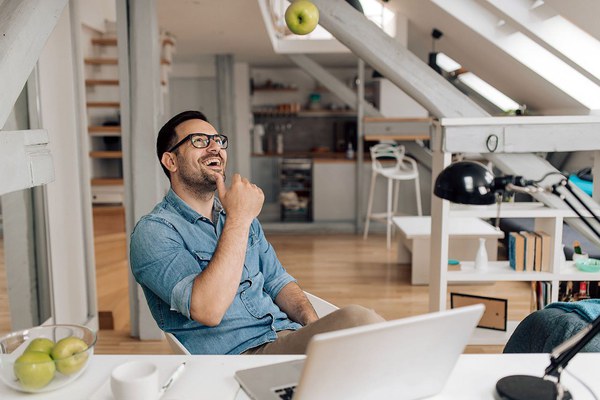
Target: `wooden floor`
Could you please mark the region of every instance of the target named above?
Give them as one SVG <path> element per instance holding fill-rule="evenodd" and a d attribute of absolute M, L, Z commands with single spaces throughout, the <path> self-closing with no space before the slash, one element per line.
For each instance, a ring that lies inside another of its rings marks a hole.
<path fill-rule="evenodd" d="M 365 242 L 361 236 L 346 234 L 270 234 L 266 234 L 275 249 L 284 267 L 297 279 L 302 288 L 339 306 L 355 303 L 371 308 L 386 318 L 391 319 L 426 313 L 428 309 L 428 286 L 410 286 L 410 265 L 397 265 L 395 249 L 387 252 L 384 235 L 372 235 Z M 104 211 L 95 214 L 95 231 L 98 303 L 100 311 L 113 311 L 115 330 L 101 330 L 98 334 L 97 354 L 170 354 L 169 348 L 165 341 L 141 342 L 129 336 L 128 271 L 126 252 L 125 235 L 115 231 L 122 228 L 121 213 Z M 449 291 L 505 298 L 509 300 L 509 319 L 522 319 L 529 313 L 530 301 L 529 283 L 511 282 L 501 282 L 487 285 L 450 286 Z M 502 346 L 469 346 L 466 352 L 501 352 Z M 2 286 L 2 271 L 0 271 L 0 299 L 3 299 Z"/>

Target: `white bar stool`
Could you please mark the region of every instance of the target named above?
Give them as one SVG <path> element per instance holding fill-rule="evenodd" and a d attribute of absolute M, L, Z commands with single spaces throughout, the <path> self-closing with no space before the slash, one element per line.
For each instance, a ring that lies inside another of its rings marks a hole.
<path fill-rule="evenodd" d="M 392 217 L 396 214 L 399 194 L 399 182 L 405 180 L 415 180 L 415 187 L 418 216 L 422 216 L 422 210 L 418 168 L 415 160 L 405 155 L 405 147 L 386 143 L 381 143 L 371 147 L 370 151 L 372 163 L 372 171 L 370 188 L 364 233 L 364 239 L 368 238 L 369 225 L 371 219 L 384 221 L 387 225 L 387 250 L 391 249 L 391 243 Z M 378 174 L 388 179 L 387 194 L 387 211 L 384 213 L 372 213 L 373 200 L 376 181 Z M 392 199 L 392 190 L 394 194 Z"/>

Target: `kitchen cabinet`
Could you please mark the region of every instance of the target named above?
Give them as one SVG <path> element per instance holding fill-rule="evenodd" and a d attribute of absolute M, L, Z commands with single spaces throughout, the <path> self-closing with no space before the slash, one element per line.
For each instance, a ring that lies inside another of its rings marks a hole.
<path fill-rule="evenodd" d="M 353 221 L 355 217 L 355 213 L 356 201 L 355 197 L 356 179 L 356 163 L 352 160 L 319 160 L 314 160 L 313 175 L 314 220 L 317 222 L 328 221 Z"/>

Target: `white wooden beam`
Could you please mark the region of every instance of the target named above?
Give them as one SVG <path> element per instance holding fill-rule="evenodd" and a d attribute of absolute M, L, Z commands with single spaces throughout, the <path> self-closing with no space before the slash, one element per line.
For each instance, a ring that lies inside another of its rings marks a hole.
<path fill-rule="evenodd" d="M 0 128 L 3 127 L 16 101 L 37 61 L 46 42 L 54 28 L 68 0 L 5 0 L 0 3 L 0 94 Z"/>
<path fill-rule="evenodd" d="M 124 172 L 127 208 L 127 228 L 130 233 L 135 223 L 144 215 L 151 211 L 164 195 L 166 179 L 156 156 L 156 139 L 159 127 L 160 103 L 160 58 L 156 4 L 156 0 L 129 0 L 125 2 L 117 2 L 118 35 L 120 79 L 124 157 Z M 151 314 L 141 288 L 129 274 L 132 328 L 132 336 L 138 336 L 143 340 L 156 340 L 164 337 Z"/>
<path fill-rule="evenodd" d="M 547 117 L 493 117 L 473 119 L 442 119 L 440 122 L 445 129 L 443 151 L 453 153 L 459 152 L 476 153 L 521 153 L 567 151 L 583 151 L 593 149 L 600 149 L 600 117 L 588 116 L 549 116 Z M 488 143 L 489 139 L 493 139 L 493 143 Z"/>
<path fill-rule="evenodd" d="M 490 115 L 453 86 L 410 51 L 404 47 L 343 0 L 311 0 L 319 8 L 320 16 L 320 24 L 353 52 L 408 94 L 430 112 L 434 117 L 482 117 Z"/>
<path fill-rule="evenodd" d="M 11 192 L 48 183 L 54 181 L 54 170 L 52 157 L 48 144 L 48 133 L 44 130 L 38 130 L 8 131 L 0 131 L 0 157 L 2 169 L 2 178 L 0 181 L 0 195 Z"/>

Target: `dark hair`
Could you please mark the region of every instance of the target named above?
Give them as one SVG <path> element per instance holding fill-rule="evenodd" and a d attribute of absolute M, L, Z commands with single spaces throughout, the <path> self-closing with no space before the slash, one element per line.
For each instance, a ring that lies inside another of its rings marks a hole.
<path fill-rule="evenodd" d="M 156 145 L 156 149 L 159 162 L 164 172 L 170 180 L 170 173 L 161 162 L 162 156 L 169 149 L 176 144 L 177 140 L 176 127 L 187 120 L 198 119 L 208 122 L 208 120 L 202 112 L 198 111 L 184 111 L 174 116 L 167 122 L 164 125 L 159 131 Z"/>

